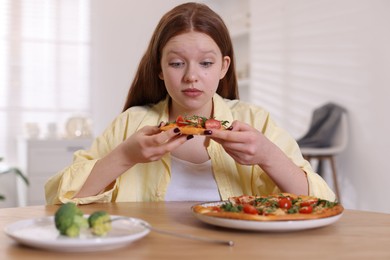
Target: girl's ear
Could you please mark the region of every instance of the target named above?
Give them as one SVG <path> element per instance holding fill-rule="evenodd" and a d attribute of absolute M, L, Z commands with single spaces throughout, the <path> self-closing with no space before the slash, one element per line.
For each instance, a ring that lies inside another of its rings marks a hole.
<path fill-rule="evenodd" d="M 162 71 L 161 71 L 158 76 L 159 76 L 160 79 L 164 81 L 164 79 Z"/>
<path fill-rule="evenodd" d="M 229 56 L 224 56 L 222 62 L 222 66 L 220 75 L 220 79 L 224 78 L 224 77 L 226 74 L 229 68 L 231 60 Z"/>

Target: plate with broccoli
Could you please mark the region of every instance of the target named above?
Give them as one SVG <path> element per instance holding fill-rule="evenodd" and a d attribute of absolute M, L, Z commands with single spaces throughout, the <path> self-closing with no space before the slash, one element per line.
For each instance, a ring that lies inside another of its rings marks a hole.
<path fill-rule="evenodd" d="M 10 237 L 22 244 L 29 246 L 53 251 L 72 252 L 82 252 L 106 250 L 110 250 L 126 246 L 146 236 L 150 231 L 147 227 L 149 224 L 143 220 L 135 218 L 110 215 L 104 211 L 96 211 L 89 215 L 84 214 L 74 203 L 68 203 L 62 205 L 57 211 L 54 216 L 32 219 L 28 219 L 15 222 L 5 227 L 4 231 Z"/>

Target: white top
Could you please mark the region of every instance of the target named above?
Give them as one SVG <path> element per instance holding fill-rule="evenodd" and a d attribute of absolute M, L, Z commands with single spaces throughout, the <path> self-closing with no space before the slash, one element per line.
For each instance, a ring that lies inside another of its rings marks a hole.
<path fill-rule="evenodd" d="M 166 201 L 220 201 L 220 196 L 218 190 L 212 171 L 211 159 L 205 162 L 200 164 L 191 163 L 171 156 L 171 178 L 165 198 Z"/>

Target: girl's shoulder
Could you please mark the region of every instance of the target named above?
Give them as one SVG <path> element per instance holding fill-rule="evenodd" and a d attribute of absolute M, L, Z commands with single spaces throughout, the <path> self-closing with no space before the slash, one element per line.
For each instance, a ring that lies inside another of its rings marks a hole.
<path fill-rule="evenodd" d="M 240 100 L 234 100 L 224 99 L 224 100 L 226 104 L 229 108 L 234 118 L 239 120 L 243 117 L 245 118 L 249 116 L 255 116 L 256 118 L 260 118 L 269 117 L 269 112 L 261 106 L 259 105 Z"/>
<path fill-rule="evenodd" d="M 269 112 L 258 105 L 243 101 L 239 100 L 235 100 L 225 99 L 219 96 L 215 96 L 214 101 L 214 114 L 217 119 L 222 119 L 231 122 L 235 120 L 241 121 L 246 123 L 254 127 L 259 129 L 263 129 L 265 125 L 270 123 Z"/>

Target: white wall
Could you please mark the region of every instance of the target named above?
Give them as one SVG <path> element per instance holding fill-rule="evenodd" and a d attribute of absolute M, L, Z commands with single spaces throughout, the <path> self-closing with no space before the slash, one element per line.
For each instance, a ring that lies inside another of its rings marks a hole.
<path fill-rule="evenodd" d="M 308 66 L 285 64 L 279 56 L 267 56 L 274 61 L 274 66 L 284 66 L 286 74 L 281 78 L 276 75 L 276 80 L 281 81 L 279 94 L 272 98 L 281 100 L 283 105 L 272 105 L 265 91 L 263 103 L 260 97 L 254 100 L 269 109 L 279 123 L 297 137 L 305 131 L 313 108 L 322 102 L 333 100 L 344 105 L 349 110 L 351 129 L 351 137 L 349 146 L 346 152 L 337 158 L 343 202 L 347 208 L 351 208 L 390 212 L 390 204 L 384 199 L 390 195 L 390 175 L 387 170 L 387 157 L 390 144 L 390 126 L 388 112 L 390 108 L 390 29 L 390 1 L 382 0 L 354 0 L 322 1 L 318 0 L 288 1 L 251 1 L 252 22 L 270 22 L 269 32 L 279 33 L 277 27 L 272 27 L 272 22 L 278 23 L 299 13 L 293 22 L 308 21 L 307 27 L 294 27 L 294 33 L 316 33 L 316 26 L 324 33 L 309 43 L 303 39 L 292 42 L 288 39 L 280 39 L 280 43 L 286 50 L 276 55 L 290 55 L 289 50 L 322 43 L 333 48 L 326 51 L 314 53 L 316 60 L 311 60 L 317 66 Z M 95 134 L 99 134 L 121 110 L 126 97 L 127 91 L 141 56 L 145 49 L 154 28 L 162 14 L 177 4 L 186 1 L 155 1 L 151 0 L 137 1 L 116 0 L 112 1 L 94 0 L 92 4 L 92 106 Z M 291 84 L 288 75 L 294 72 L 304 73 L 308 78 L 300 80 L 306 84 Z M 278 11 L 279 17 L 272 17 L 265 7 L 270 8 L 271 2 L 282 8 Z M 335 19 L 330 16 L 324 22 L 309 22 L 313 19 L 331 15 L 335 15 Z M 263 86 L 256 83 L 262 78 L 252 78 L 252 86 L 259 88 Z M 310 60 L 312 55 L 298 56 Z M 313 81 L 312 76 L 318 76 Z"/>
<path fill-rule="evenodd" d="M 91 25 L 92 33 L 91 37 L 92 49 L 91 57 L 92 115 L 95 135 L 101 133 L 108 125 L 122 110 L 127 94 L 130 85 L 140 60 L 146 49 L 147 45 L 155 27 L 163 14 L 179 3 L 186 2 L 177 0 L 161 1 L 145 0 L 141 1 L 131 0 L 92 0 L 91 5 L 92 18 Z"/>
<path fill-rule="evenodd" d="M 253 102 L 266 107 L 282 126 L 297 138 L 303 135 L 309 125 L 312 109 L 332 100 L 348 109 L 350 128 L 350 137 L 348 150 L 336 158 L 343 204 L 348 208 L 354 208 L 390 212 L 390 204 L 383 199 L 390 196 L 390 176 L 387 170 L 387 158 L 390 141 L 390 125 L 388 111 L 390 111 L 390 15 L 390 1 L 382 0 L 360 0 L 314 1 L 310 0 L 294 1 L 283 0 L 277 1 L 252 1 L 252 80 Z"/>

